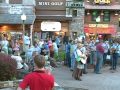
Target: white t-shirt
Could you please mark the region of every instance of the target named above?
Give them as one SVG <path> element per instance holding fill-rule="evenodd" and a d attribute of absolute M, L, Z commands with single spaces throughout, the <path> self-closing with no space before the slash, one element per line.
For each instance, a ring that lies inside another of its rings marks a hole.
<path fill-rule="evenodd" d="M 54 51 L 58 51 L 58 48 L 56 43 L 54 41 L 53 45 Z"/>
<path fill-rule="evenodd" d="M 8 44 L 9 44 L 7 40 L 4 40 L 1 42 L 2 48 L 8 49 Z"/>
<path fill-rule="evenodd" d="M 21 57 L 19 56 L 13 56 L 12 54 L 11 58 L 15 59 L 17 63 L 17 69 L 21 69 L 23 67 L 22 63 L 23 61 Z"/>

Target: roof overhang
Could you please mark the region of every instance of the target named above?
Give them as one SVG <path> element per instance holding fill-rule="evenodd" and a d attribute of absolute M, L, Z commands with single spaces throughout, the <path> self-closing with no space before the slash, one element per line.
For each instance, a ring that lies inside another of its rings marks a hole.
<path fill-rule="evenodd" d="M 54 16 L 54 15 L 49 16 L 45 15 L 37 15 L 36 18 L 38 20 L 50 20 L 63 21 L 71 21 L 72 19 L 72 17 L 66 17 L 65 15 L 61 16 L 63 15 L 58 15 Z"/>

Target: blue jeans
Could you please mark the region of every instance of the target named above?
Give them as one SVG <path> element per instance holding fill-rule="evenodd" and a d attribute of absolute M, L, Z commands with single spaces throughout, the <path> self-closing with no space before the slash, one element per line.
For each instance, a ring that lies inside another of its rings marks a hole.
<path fill-rule="evenodd" d="M 71 57 L 71 69 L 73 70 L 75 67 L 75 62 L 76 60 L 74 54 L 72 54 Z"/>
<path fill-rule="evenodd" d="M 112 69 L 115 70 L 117 65 L 118 58 L 119 54 L 117 53 L 113 53 L 112 56 Z"/>
<path fill-rule="evenodd" d="M 108 53 L 104 53 L 103 56 L 103 64 L 107 63 L 106 62 L 106 58 Z"/>
<path fill-rule="evenodd" d="M 94 51 L 89 52 L 91 53 L 90 56 L 90 64 L 94 64 L 95 59 L 95 55 L 97 53 Z"/>
<path fill-rule="evenodd" d="M 103 54 L 97 51 L 96 54 L 97 52 L 97 60 L 95 68 L 95 73 L 100 73 L 100 69 L 102 68 L 103 60 Z"/>
<path fill-rule="evenodd" d="M 66 55 L 66 60 L 65 64 L 70 67 L 71 67 L 71 61 L 70 52 L 67 52 Z"/>

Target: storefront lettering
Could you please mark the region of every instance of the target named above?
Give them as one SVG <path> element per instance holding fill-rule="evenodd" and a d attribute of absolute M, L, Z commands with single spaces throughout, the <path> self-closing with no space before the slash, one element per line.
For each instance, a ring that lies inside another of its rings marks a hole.
<path fill-rule="evenodd" d="M 93 1 L 97 4 L 110 4 L 111 2 L 111 0 L 95 0 Z"/>
<path fill-rule="evenodd" d="M 39 2 L 38 5 L 45 6 L 62 6 L 63 4 L 63 2 Z"/>
<path fill-rule="evenodd" d="M 99 27 L 104 28 L 108 28 L 109 25 L 107 24 L 89 24 L 89 27 Z"/>

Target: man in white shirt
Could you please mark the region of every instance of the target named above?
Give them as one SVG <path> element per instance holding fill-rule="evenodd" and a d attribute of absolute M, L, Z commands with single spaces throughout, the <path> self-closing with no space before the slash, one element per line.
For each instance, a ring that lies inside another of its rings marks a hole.
<path fill-rule="evenodd" d="M 8 54 L 8 47 L 9 43 L 6 38 L 5 36 L 1 43 L 2 48 L 2 52 L 3 50 L 5 54 Z"/>
<path fill-rule="evenodd" d="M 27 33 L 26 33 L 23 40 L 24 44 L 24 46 L 22 47 L 24 47 L 23 51 L 26 52 L 29 47 L 30 43 L 30 38 Z"/>

